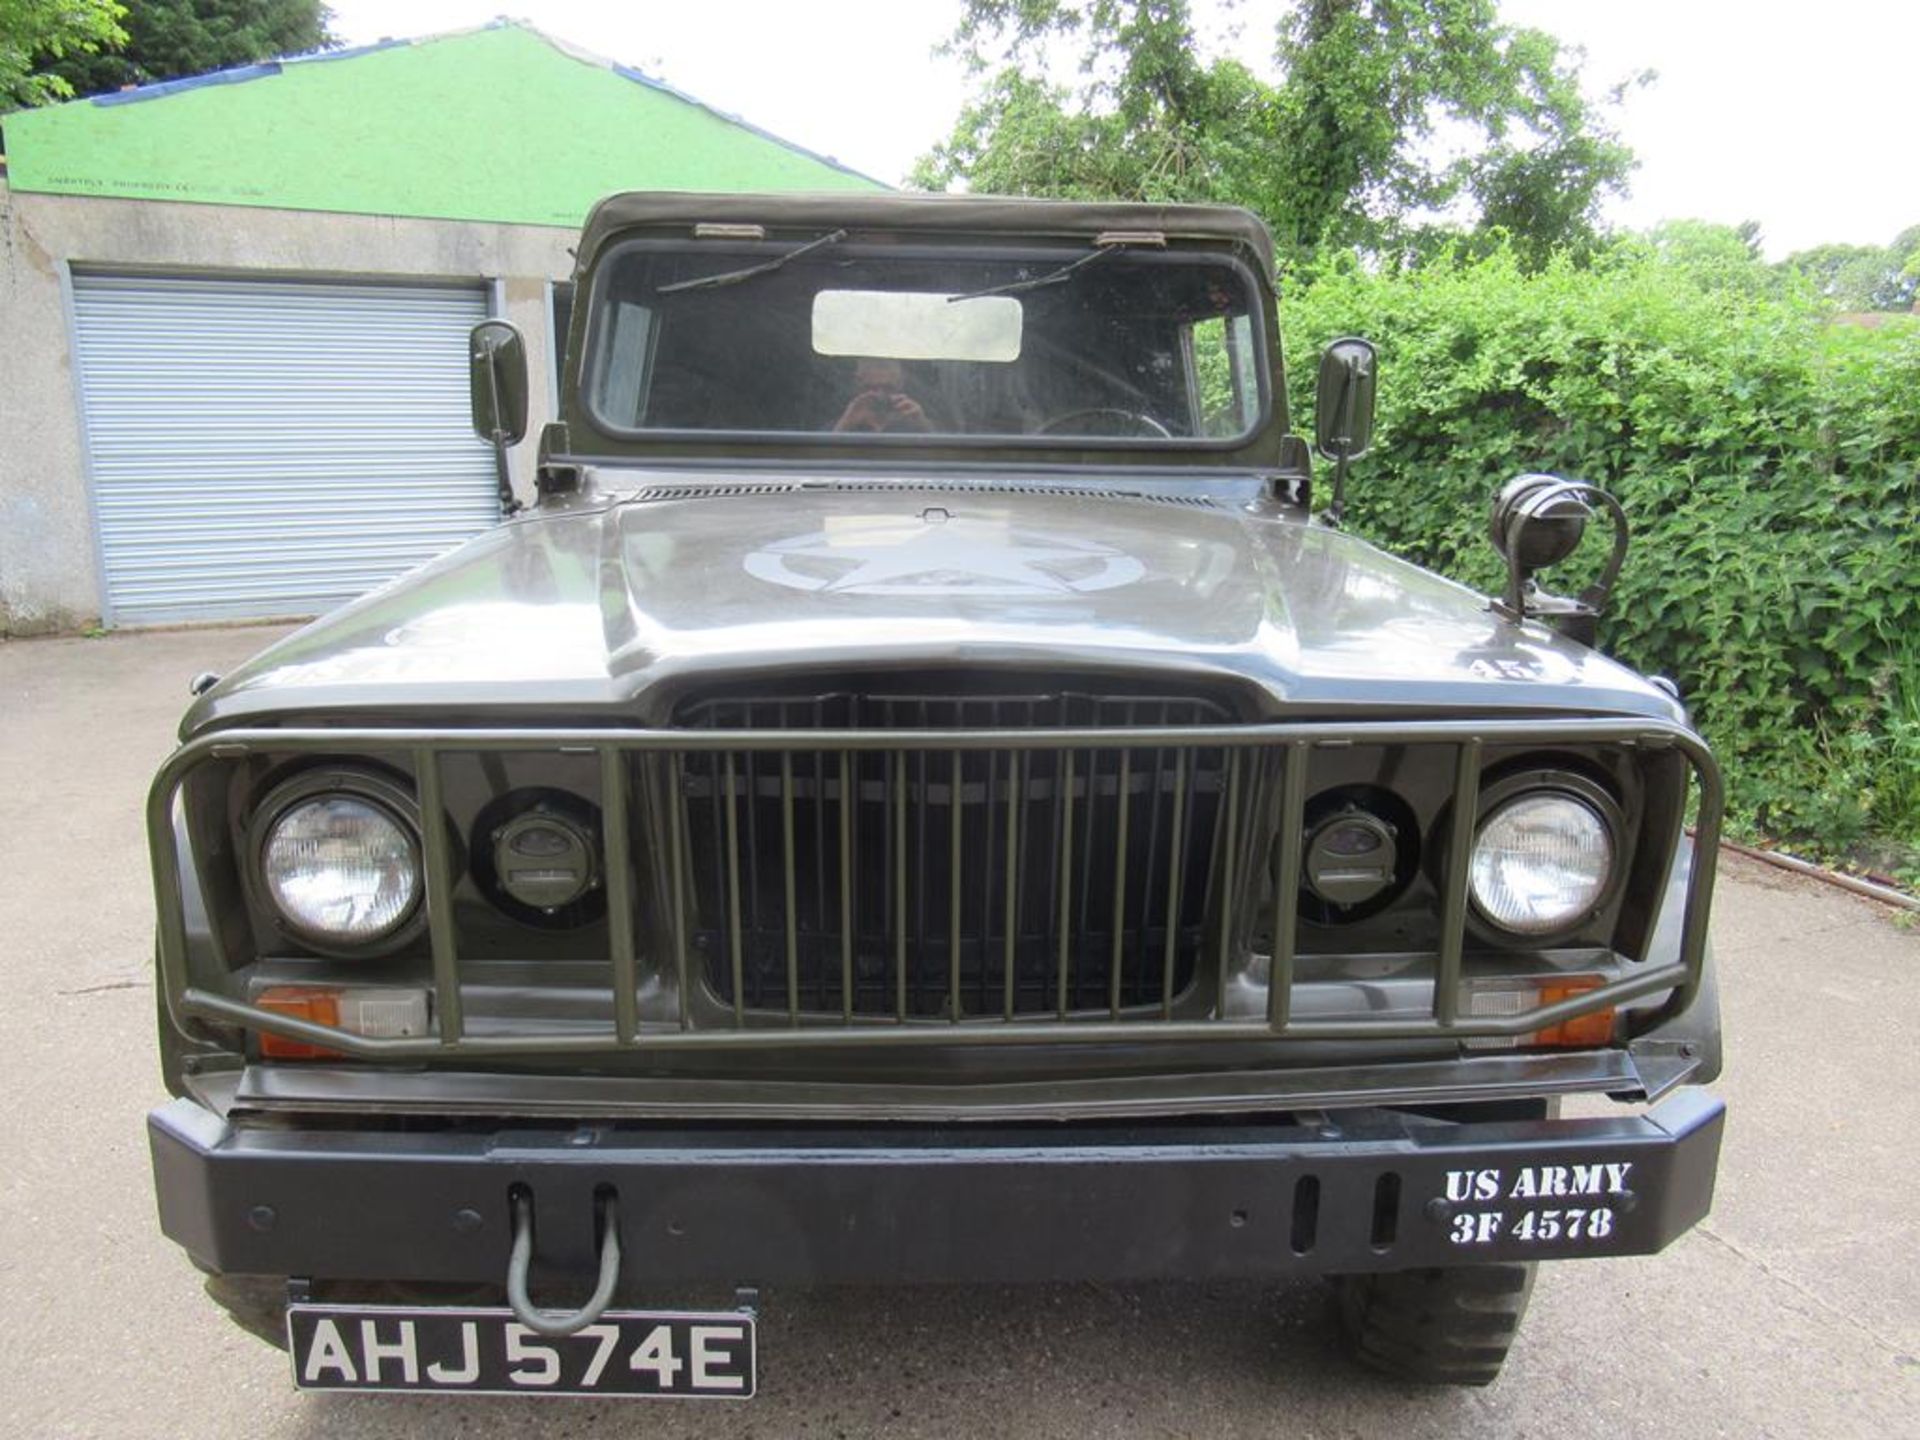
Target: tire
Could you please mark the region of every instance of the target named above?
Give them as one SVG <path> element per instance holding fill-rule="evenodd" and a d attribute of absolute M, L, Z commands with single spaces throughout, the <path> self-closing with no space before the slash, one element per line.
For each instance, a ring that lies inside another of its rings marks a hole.
<path fill-rule="evenodd" d="M 1497 1379 L 1526 1311 L 1537 1266 L 1526 1262 L 1336 1277 L 1341 1323 L 1357 1360 L 1394 1378 L 1417 1383 L 1484 1386 Z"/>
<path fill-rule="evenodd" d="M 286 1311 L 287 1283 L 284 1277 L 209 1274 L 204 1278 L 204 1288 L 208 1296 L 224 1310 L 231 1321 L 241 1329 L 281 1350 L 287 1349 Z"/>

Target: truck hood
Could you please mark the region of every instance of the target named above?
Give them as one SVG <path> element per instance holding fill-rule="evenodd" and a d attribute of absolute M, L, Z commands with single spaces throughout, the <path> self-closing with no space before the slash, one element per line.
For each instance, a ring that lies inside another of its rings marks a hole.
<path fill-rule="evenodd" d="M 1458 714 L 1577 713 L 1684 718 L 1675 700 L 1621 666 L 1542 627 L 1498 618 L 1480 597 L 1343 533 L 1216 493 L 1068 489 L 1036 483 L 743 482 L 651 487 L 522 516 L 287 637 L 226 678 L 187 713 L 183 736 L 216 726 L 338 713 L 374 720 L 488 716 L 662 724 L 687 686 L 815 669 L 1018 668 L 1044 680 L 1121 672 L 1237 689 L 1249 718 L 1338 713 Z"/>

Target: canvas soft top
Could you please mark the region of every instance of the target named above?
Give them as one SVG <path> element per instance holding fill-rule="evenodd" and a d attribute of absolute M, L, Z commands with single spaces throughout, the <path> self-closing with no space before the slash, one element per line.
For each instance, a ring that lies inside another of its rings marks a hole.
<path fill-rule="evenodd" d="M 1158 231 L 1171 240 L 1201 240 L 1237 246 L 1271 287 L 1273 280 L 1273 244 L 1266 225 L 1248 210 L 1226 206 L 1091 202 L 1003 197 L 883 193 L 774 193 L 626 192 L 600 200 L 588 217 L 579 256 L 585 267 L 612 236 L 634 228 L 686 228 L 703 222 L 764 225 L 769 232 L 814 230 L 838 227 L 915 230 L 933 233 L 1093 238 L 1104 231 Z"/>

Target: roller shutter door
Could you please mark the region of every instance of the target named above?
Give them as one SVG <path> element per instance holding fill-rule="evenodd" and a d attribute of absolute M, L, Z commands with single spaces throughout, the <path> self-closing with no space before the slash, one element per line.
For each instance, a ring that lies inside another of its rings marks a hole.
<path fill-rule="evenodd" d="M 118 624 L 315 614 L 345 601 L 494 524 L 499 515 L 491 452 L 469 428 L 466 336 L 488 311 L 484 288 L 75 274 L 76 351 L 109 621 Z"/>

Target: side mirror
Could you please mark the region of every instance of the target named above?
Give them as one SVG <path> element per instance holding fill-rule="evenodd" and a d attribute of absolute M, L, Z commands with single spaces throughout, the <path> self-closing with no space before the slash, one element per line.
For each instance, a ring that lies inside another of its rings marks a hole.
<path fill-rule="evenodd" d="M 1377 357 L 1374 346 L 1364 338 L 1350 337 L 1331 341 L 1321 356 L 1316 391 L 1316 449 L 1323 458 L 1339 461 L 1359 458 L 1370 450 L 1374 419 Z"/>
<path fill-rule="evenodd" d="M 472 329 L 470 343 L 470 378 L 472 425 L 480 438 L 496 445 L 516 445 L 526 434 L 529 398 L 529 373 L 525 341 L 515 326 L 504 320 L 487 320 Z"/>
<path fill-rule="evenodd" d="M 1338 526 L 1344 512 L 1344 484 L 1348 462 L 1370 450 L 1374 420 L 1377 362 L 1375 349 L 1369 341 L 1355 336 L 1333 340 L 1322 353 L 1316 387 L 1316 449 L 1321 456 L 1334 461 L 1333 494 L 1324 518 Z"/>
<path fill-rule="evenodd" d="M 470 336 L 470 396 L 472 423 L 477 434 L 494 448 L 499 501 L 503 515 L 511 516 L 521 508 L 513 493 L 507 450 L 523 438 L 527 428 L 529 396 L 529 375 L 525 341 L 515 326 L 503 320 L 487 320 L 474 327 Z"/>

